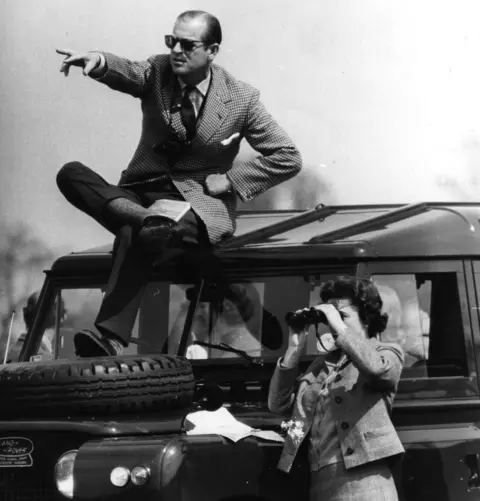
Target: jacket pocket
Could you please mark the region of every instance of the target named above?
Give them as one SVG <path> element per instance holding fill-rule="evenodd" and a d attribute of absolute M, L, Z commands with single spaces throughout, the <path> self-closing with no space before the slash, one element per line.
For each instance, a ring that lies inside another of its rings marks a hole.
<path fill-rule="evenodd" d="M 385 426 L 377 428 L 371 430 L 367 430 L 363 433 L 363 437 L 365 442 L 368 449 L 382 449 L 391 446 L 396 440 L 396 432 L 393 426 Z"/>

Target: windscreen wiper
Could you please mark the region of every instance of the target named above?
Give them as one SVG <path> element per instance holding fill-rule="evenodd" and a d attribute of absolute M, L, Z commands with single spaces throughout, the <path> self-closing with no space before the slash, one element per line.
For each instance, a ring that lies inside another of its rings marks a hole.
<path fill-rule="evenodd" d="M 225 343 L 210 343 L 202 341 L 194 341 L 193 344 L 215 349 L 223 351 L 230 352 L 240 355 L 251 363 L 257 365 L 263 366 L 263 361 L 255 359 L 256 358 L 251 357 L 248 353 L 243 350 L 238 349 L 231 346 Z"/>

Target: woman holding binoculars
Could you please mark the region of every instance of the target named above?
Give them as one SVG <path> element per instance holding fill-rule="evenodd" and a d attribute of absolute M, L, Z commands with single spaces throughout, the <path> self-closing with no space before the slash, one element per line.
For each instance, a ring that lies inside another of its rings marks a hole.
<path fill-rule="evenodd" d="M 278 467 L 285 472 L 289 471 L 302 443 L 307 443 L 311 476 L 310 501 L 397 501 L 398 496 L 390 468 L 391 460 L 405 451 L 390 419 L 393 401 L 403 365 L 403 352 L 397 344 L 380 342 L 379 337 L 387 325 L 388 316 L 381 312 L 382 302 L 379 292 L 371 281 L 354 277 L 342 277 L 324 283 L 320 290 L 320 303 L 312 309 L 300 310 L 287 315 L 286 319 L 290 329 L 288 347 L 284 356 L 278 361 L 269 389 L 269 408 L 274 412 L 289 416 L 289 420 L 282 425 L 287 431 L 285 443 Z M 299 375 L 299 362 L 305 346 L 310 326 L 317 323 L 327 323 L 332 338 L 329 346 L 328 336 L 316 337 L 320 354 L 304 374 Z"/>

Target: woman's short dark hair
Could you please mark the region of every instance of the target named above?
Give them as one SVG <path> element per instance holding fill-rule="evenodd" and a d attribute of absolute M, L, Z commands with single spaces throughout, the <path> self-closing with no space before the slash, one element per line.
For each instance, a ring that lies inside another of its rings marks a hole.
<path fill-rule="evenodd" d="M 206 22 L 207 26 L 207 30 L 204 37 L 204 42 L 213 44 L 214 43 L 221 44 L 222 40 L 222 32 L 220 23 L 218 19 L 213 15 L 207 12 L 199 10 L 190 10 L 184 12 L 178 16 L 177 20 L 187 20 L 199 18 L 203 18 Z"/>
<path fill-rule="evenodd" d="M 377 288 L 372 281 L 356 277 L 343 276 L 336 279 L 325 282 L 322 286 L 320 292 L 320 298 L 322 302 L 326 302 L 332 299 L 349 299 L 353 305 L 358 308 L 359 316 L 362 323 L 366 326 L 369 337 L 373 337 L 378 334 L 382 333 L 385 329 L 388 321 L 388 314 L 381 312 L 383 304 L 381 297 Z"/>

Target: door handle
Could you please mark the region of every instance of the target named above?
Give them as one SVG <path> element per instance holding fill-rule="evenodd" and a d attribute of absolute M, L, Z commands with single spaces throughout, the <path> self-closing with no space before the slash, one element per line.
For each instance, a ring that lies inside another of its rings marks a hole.
<path fill-rule="evenodd" d="M 479 464 L 480 454 L 467 454 L 464 458 L 464 462 L 468 469 L 470 474 L 468 480 L 468 489 L 476 489 L 480 488 L 480 473 Z"/>

